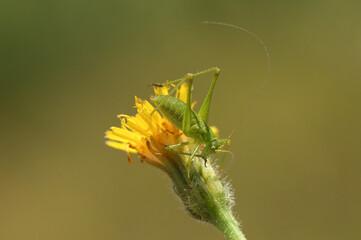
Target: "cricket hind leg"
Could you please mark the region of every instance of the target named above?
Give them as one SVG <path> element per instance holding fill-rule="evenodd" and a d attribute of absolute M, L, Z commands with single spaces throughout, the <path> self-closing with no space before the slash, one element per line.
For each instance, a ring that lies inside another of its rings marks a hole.
<path fill-rule="evenodd" d="M 217 80 L 220 73 L 220 69 L 217 67 L 213 67 L 193 74 L 192 73 L 188 73 L 185 77 L 174 80 L 165 83 L 159 84 L 161 83 L 155 83 L 149 84 L 155 87 L 162 87 L 175 84 L 175 87 L 170 91 L 168 95 L 172 95 L 176 90 L 180 88 L 180 87 L 184 82 L 188 80 L 189 82 L 188 86 L 189 84 L 190 91 L 191 93 L 191 87 L 193 78 L 202 75 L 207 74 L 205 73 L 215 72 L 214 78 L 211 84 L 210 90 L 207 95 L 205 100 L 202 105 L 201 109 L 199 112 L 201 119 L 206 121 L 207 124 L 208 120 L 208 115 L 210 106 L 210 102 L 215 84 Z M 163 104 L 165 100 L 164 100 L 152 111 L 151 115 L 153 115 L 155 111 L 159 108 L 159 105 Z M 188 104 L 191 105 L 191 103 Z"/>
<path fill-rule="evenodd" d="M 207 73 L 214 72 L 218 73 L 219 76 L 220 70 L 218 67 L 214 67 L 205 70 L 194 73 L 189 73 L 187 74 L 183 77 L 175 80 L 169 81 L 165 83 L 151 83 L 150 85 L 157 87 L 162 87 L 170 85 L 177 83 L 175 87 L 176 88 L 178 88 L 185 80 L 189 79 L 189 76 L 197 77 L 198 76 L 203 75 Z M 175 92 L 170 92 L 173 93 Z"/>
<path fill-rule="evenodd" d="M 167 82 L 163 84 L 155 83 L 151 84 L 152 86 L 157 87 L 162 87 L 177 83 L 177 84 L 168 94 L 168 95 L 172 95 L 176 90 L 180 88 L 180 87 L 186 80 L 190 80 L 193 79 L 193 74 L 187 74 L 185 77 L 175 80 Z M 163 99 L 153 110 L 150 115 L 153 115 L 155 111 L 157 111 L 160 105 L 162 105 L 166 100 L 167 99 Z"/>
<path fill-rule="evenodd" d="M 213 71 L 214 71 L 214 77 L 211 83 L 211 85 L 206 97 L 198 113 L 199 117 L 203 120 L 208 124 L 209 115 L 210 107 L 213 91 L 215 87 L 215 85 L 220 73 L 220 69 L 216 67 L 214 68 L 209 69 Z"/>

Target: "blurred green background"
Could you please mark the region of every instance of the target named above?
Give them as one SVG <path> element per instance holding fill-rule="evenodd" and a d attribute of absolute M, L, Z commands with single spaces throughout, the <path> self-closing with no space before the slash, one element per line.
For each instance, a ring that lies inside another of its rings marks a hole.
<path fill-rule="evenodd" d="M 125 153 L 105 146 L 102 134 L 111 126 L 120 125 L 115 115 L 121 113 L 134 114 L 134 95 L 147 100 L 152 93 L 149 83 L 175 79 L 187 73 L 215 66 L 221 67 L 222 72 L 214 94 L 210 118 L 211 124 L 219 127 L 222 136 L 226 137 L 251 101 L 265 77 L 266 69 L 265 55 L 261 46 L 247 34 L 230 28 L 200 24 L 205 20 L 221 21 L 245 27 L 260 36 L 270 49 L 272 66 L 270 79 L 261 97 L 233 136 L 231 149 L 235 155 L 235 160 L 228 171 L 235 190 L 236 202 L 235 211 L 243 223 L 244 231 L 249 240 L 293 239 L 361 239 L 361 145 L 361 32 L 360 1 L 148 1 L 40 1 L 32 0 L 0 1 L 0 30 L 0 104 L 1 108 L 0 129 L 0 240 L 35 239 L 223 239 L 221 234 L 211 226 L 197 223 L 184 212 L 180 202 L 172 191 L 170 180 L 159 170 L 140 162 L 134 155 L 135 164 L 128 165 Z M 201 103 L 210 83 L 210 74 L 195 82 L 194 99 Z"/>

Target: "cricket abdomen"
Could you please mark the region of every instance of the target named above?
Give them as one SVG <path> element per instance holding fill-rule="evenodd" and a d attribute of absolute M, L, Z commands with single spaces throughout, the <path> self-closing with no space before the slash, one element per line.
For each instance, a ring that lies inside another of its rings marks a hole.
<path fill-rule="evenodd" d="M 184 113 L 187 107 L 185 103 L 178 99 L 174 97 L 166 95 L 156 95 L 153 100 L 158 108 L 158 109 L 164 116 L 166 118 L 174 125 L 178 128 L 182 130 L 182 124 L 184 116 Z"/>
<path fill-rule="evenodd" d="M 179 129 L 183 130 L 182 128 L 184 115 L 187 105 L 182 101 L 178 98 L 166 95 L 156 95 L 153 100 L 158 107 L 159 110 L 163 115 L 166 118 L 175 126 Z M 184 134 L 189 137 L 199 140 L 203 142 L 208 142 L 215 137 L 214 133 L 208 125 L 202 120 L 198 116 L 193 110 L 191 110 L 193 114 L 191 118 L 191 126 L 189 132 Z"/>

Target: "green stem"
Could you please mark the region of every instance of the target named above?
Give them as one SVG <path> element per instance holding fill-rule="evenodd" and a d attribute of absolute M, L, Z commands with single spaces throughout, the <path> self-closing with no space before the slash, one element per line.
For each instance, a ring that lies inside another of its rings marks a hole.
<path fill-rule="evenodd" d="M 229 191 L 217 176 L 211 166 L 205 167 L 203 159 L 196 157 L 187 170 L 185 161 L 178 155 L 169 155 L 164 160 L 168 174 L 172 178 L 174 185 L 174 190 L 182 200 L 188 212 L 195 218 L 212 224 L 221 231 L 227 240 L 246 240 L 246 239 L 239 226 L 230 209 L 231 201 Z"/>
<path fill-rule="evenodd" d="M 228 208 L 226 209 L 220 209 L 215 213 L 213 217 L 215 218 L 213 223 L 224 235 L 227 240 L 246 240 L 246 238 L 242 232 L 239 226 L 239 224 L 235 219 L 232 214 L 230 210 Z"/>

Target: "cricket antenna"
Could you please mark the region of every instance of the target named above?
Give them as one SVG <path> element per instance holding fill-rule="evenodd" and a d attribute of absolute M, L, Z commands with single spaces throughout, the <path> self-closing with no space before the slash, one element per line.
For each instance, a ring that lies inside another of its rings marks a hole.
<path fill-rule="evenodd" d="M 203 24 L 208 24 L 219 25 L 234 28 L 242 31 L 247 33 L 257 40 L 259 43 L 263 48 L 266 56 L 267 62 L 267 72 L 264 80 L 262 84 L 259 88 L 257 93 L 254 97 L 241 117 L 233 129 L 228 137 L 226 142 L 222 145 L 222 147 L 228 142 L 233 134 L 240 124 L 245 118 L 250 110 L 255 104 L 256 101 L 261 94 L 269 78 L 271 67 L 270 53 L 267 47 L 260 37 L 259 37 L 248 29 L 238 26 L 226 23 L 210 21 L 204 21 Z"/>

